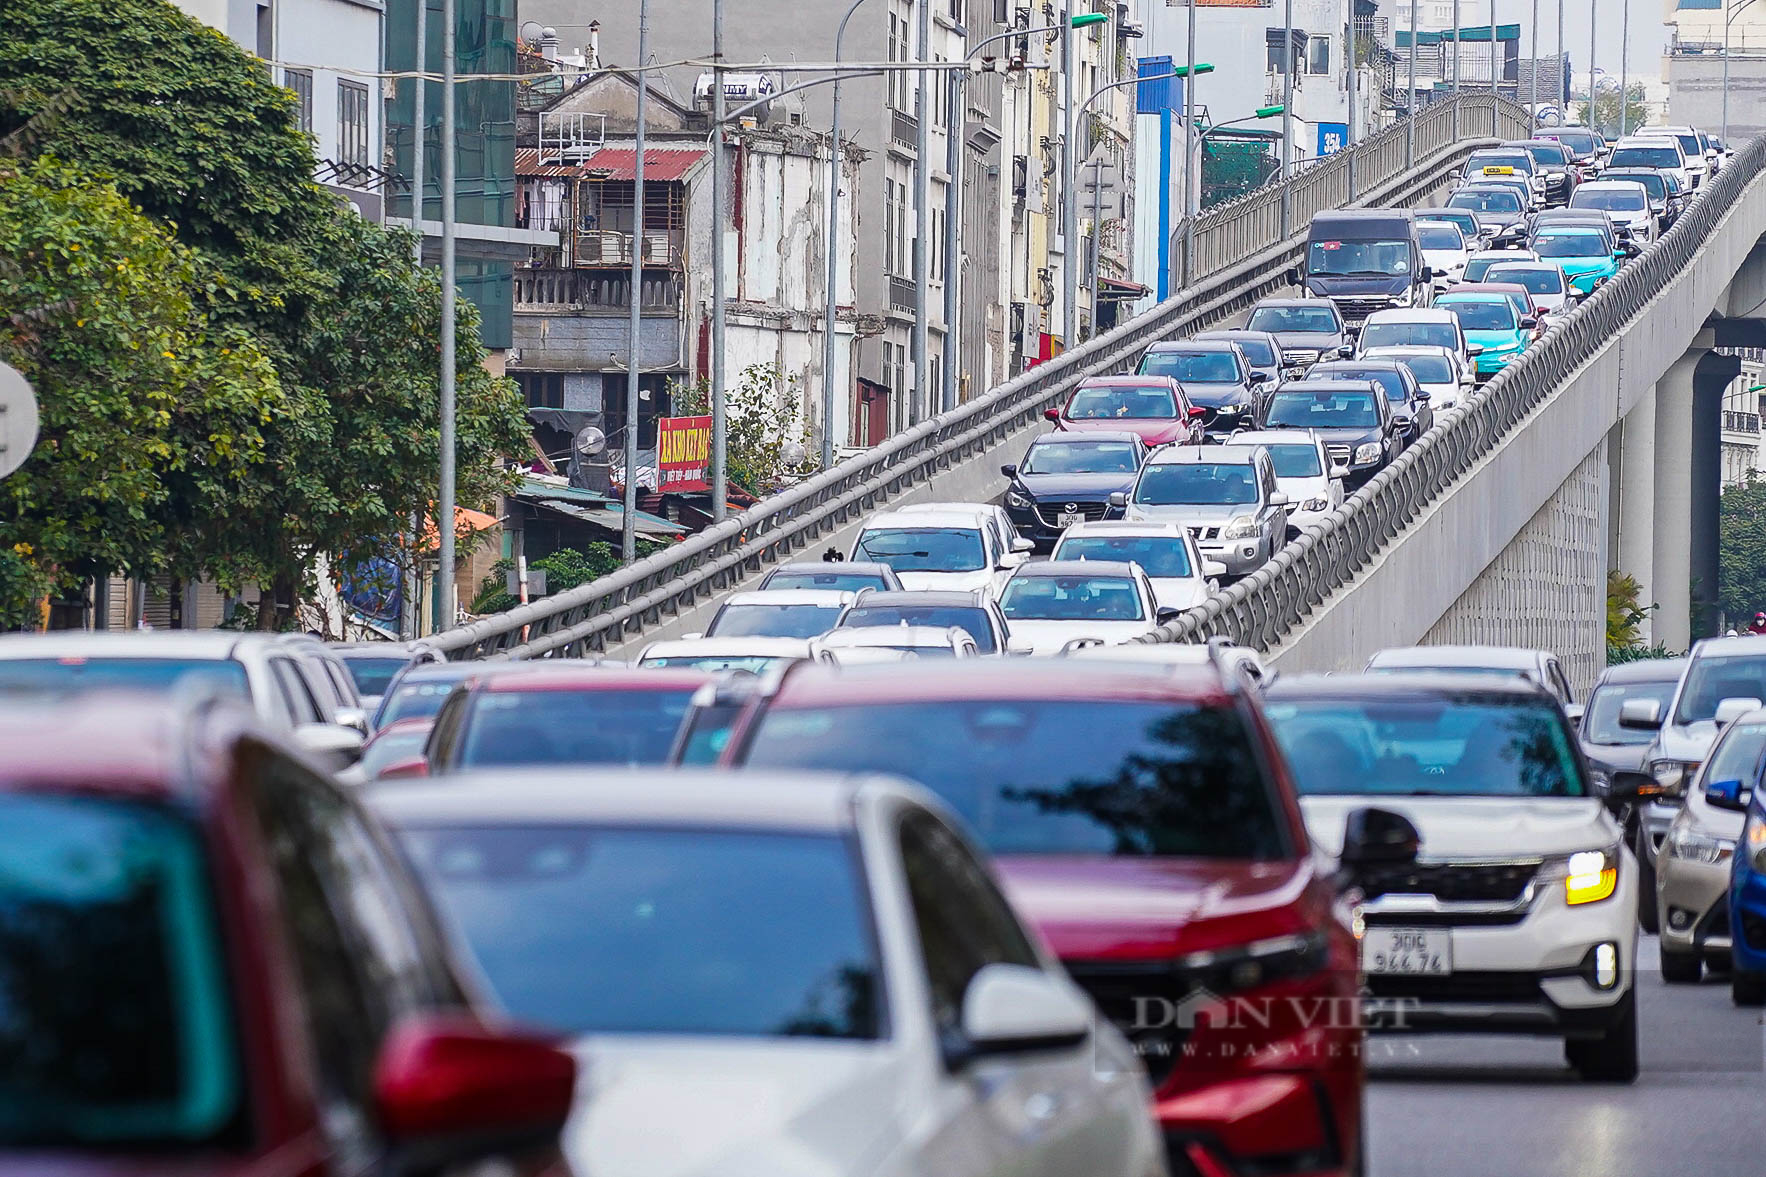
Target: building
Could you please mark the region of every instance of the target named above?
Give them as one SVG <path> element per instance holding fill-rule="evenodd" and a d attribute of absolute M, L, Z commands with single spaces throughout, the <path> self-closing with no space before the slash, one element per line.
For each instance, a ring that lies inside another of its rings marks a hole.
<path fill-rule="evenodd" d="M 1766 131 L 1766 5 L 1731 0 L 1726 6 L 1719 0 L 1665 0 L 1665 18 L 1672 34 L 1662 73 L 1668 85 L 1668 121 L 1704 127 L 1736 144 Z M 1724 20 L 1728 18 L 1726 58 Z"/>
<path fill-rule="evenodd" d="M 1766 385 L 1766 350 L 1749 348 L 1738 350 L 1742 363 L 1741 373 L 1724 393 L 1721 424 L 1721 460 L 1722 482 L 1725 487 L 1745 483 L 1766 469 L 1766 430 L 1762 430 L 1762 418 L 1766 411 L 1766 397 L 1761 394 Z"/>
<path fill-rule="evenodd" d="M 1663 0 L 1664 22 L 1670 29 L 1670 53 L 1701 54 L 1721 54 L 1726 44 L 1732 53 L 1766 55 L 1766 11 L 1750 0 Z M 1725 25 L 1729 24 L 1726 42 Z"/>

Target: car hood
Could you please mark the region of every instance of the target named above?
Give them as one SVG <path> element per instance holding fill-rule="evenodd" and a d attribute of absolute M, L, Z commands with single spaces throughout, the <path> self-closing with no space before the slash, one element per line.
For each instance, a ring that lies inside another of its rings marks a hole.
<path fill-rule="evenodd" d="M 1643 761 L 1660 758 L 1702 763 L 1708 756 L 1720 733 L 1714 721 L 1707 720 L 1684 725 L 1666 724 L 1661 729 L 1643 757 Z"/>
<path fill-rule="evenodd" d="M 1255 514 L 1258 509 L 1256 504 L 1207 505 L 1189 504 L 1170 504 L 1166 505 L 1130 503 L 1126 509 L 1126 517 L 1133 521 L 1176 522 L 1194 526 L 1223 524 L 1241 516 Z"/>
<path fill-rule="evenodd" d="M 1059 426 L 1062 430 L 1072 432 L 1091 432 L 1095 431 L 1116 432 L 1135 432 L 1148 446 L 1158 446 L 1187 438 L 1191 431 L 1189 422 L 1179 419 L 1140 419 L 1118 418 L 1073 421 L 1062 417 Z"/>
<path fill-rule="evenodd" d="M 1097 499 L 1114 492 L 1125 491 L 1134 484 L 1136 472 L 1119 473 L 1047 474 L 1019 474 L 1018 479 L 1025 490 L 1037 499 L 1058 498 L 1064 496 Z"/>
<path fill-rule="evenodd" d="M 1290 498 L 1289 510 L 1295 509 L 1308 500 L 1322 495 L 1328 497 L 1330 492 L 1330 480 L 1326 477 L 1292 477 L 1278 478 L 1278 488 Z"/>
<path fill-rule="evenodd" d="M 643 1037 L 591 1037 L 575 1044 L 580 1070 L 576 1107 L 564 1133 L 565 1150 L 575 1172 L 602 1177 L 709 1177 L 766 1173 L 771 1177 L 818 1177 L 872 1172 L 900 1129 L 887 1113 L 897 1104 L 902 1064 L 894 1053 L 875 1044 L 814 1040 L 781 1041 Z"/>
<path fill-rule="evenodd" d="M 896 573 L 904 589 L 913 590 L 932 590 L 975 591 L 989 588 L 993 582 L 993 572 L 985 568 L 970 571 L 954 572 L 905 571 Z"/>
<path fill-rule="evenodd" d="M 1511 225 L 1522 224 L 1525 220 L 1525 214 L 1493 211 L 1469 210 L 1481 226 L 1492 226 L 1499 229 L 1506 228 Z"/>
<path fill-rule="evenodd" d="M 1375 427 L 1344 427 L 1340 428 L 1322 428 L 1309 431 L 1328 445 L 1333 443 L 1354 445 L 1362 443 L 1380 440 L 1380 431 Z M 1295 428 L 1290 426 L 1265 426 L 1269 429 L 1280 429 Z"/>
<path fill-rule="evenodd" d="M 1192 383 L 1184 385 L 1187 396 L 1193 405 L 1211 408 L 1218 408 L 1225 405 L 1247 405 L 1252 397 L 1247 386 L 1240 384 L 1222 384 Z"/>
<path fill-rule="evenodd" d="M 1154 625 L 1153 621 L 1102 621 L 1096 620 L 1064 621 L 1008 618 L 1013 645 L 1028 645 L 1035 655 L 1057 655 L 1068 642 L 1083 638 L 1097 638 L 1110 645 L 1121 644 L 1150 632 Z"/>
<path fill-rule="evenodd" d="M 1315 877 L 1312 859 L 1272 862 L 1172 858 L 1001 856 L 995 863 L 1015 907 L 1036 925 L 1056 954 L 1068 959 L 1155 958 L 1246 942 L 1247 924 L 1299 903 Z M 1295 929 L 1270 929 L 1269 935 Z"/>
<path fill-rule="evenodd" d="M 1604 255 L 1585 257 L 1553 258 L 1567 274 L 1574 276 L 1609 271 L 1615 268 L 1614 259 Z"/>
<path fill-rule="evenodd" d="M 1395 295 L 1403 293 L 1411 284 L 1411 275 L 1332 276 L 1307 275 L 1307 287 L 1312 293 L 1328 297 L 1348 297 L 1370 295 Z"/>
<path fill-rule="evenodd" d="M 1278 342 L 1284 350 L 1300 350 L 1331 351 L 1341 346 L 1347 340 L 1341 335 L 1326 335 L 1314 332 L 1277 332 L 1276 337 Z"/>
<path fill-rule="evenodd" d="M 1193 578 L 1149 578 L 1157 603 L 1160 607 L 1186 610 L 1195 607 L 1205 601 L 1209 595 L 1205 580 Z"/>
<path fill-rule="evenodd" d="M 1472 329 L 1464 332 L 1469 343 L 1483 347 L 1486 352 L 1493 351 L 1509 350 L 1519 346 L 1525 342 L 1525 336 L 1521 331 L 1499 329 L 1495 330 Z"/>
<path fill-rule="evenodd" d="M 1619 830 L 1597 798 L 1433 797 L 1357 795 L 1353 796 L 1308 796 L 1301 799 L 1309 834 L 1319 851 L 1334 860 L 1340 855 L 1348 815 L 1357 808 L 1372 807 L 1399 814 L 1413 823 L 1421 837 L 1420 857 L 1426 860 L 1504 857 L 1547 857 L 1607 846 L 1619 838 Z"/>
<path fill-rule="evenodd" d="M 1582 748 L 1585 756 L 1592 764 L 1610 771 L 1642 771 L 1649 748 L 1649 744 L 1615 745 L 1602 745 L 1583 741 Z"/>

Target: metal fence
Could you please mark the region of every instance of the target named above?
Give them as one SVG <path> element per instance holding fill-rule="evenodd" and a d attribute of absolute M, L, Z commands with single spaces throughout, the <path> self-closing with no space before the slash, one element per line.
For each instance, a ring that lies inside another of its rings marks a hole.
<path fill-rule="evenodd" d="M 1266 566 L 1143 640 L 1166 642 L 1199 642 L 1219 635 L 1266 651 L 1275 646 L 1336 591 L 1346 586 L 1419 514 L 1451 488 L 1559 387 L 1566 377 L 1612 344 L 1624 327 L 1671 283 L 1766 166 L 1766 136 L 1739 150 L 1667 233 L 1456 410 L 1448 414 L 1321 525 L 1282 548 Z"/>
<path fill-rule="evenodd" d="M 762 501 L 753 508 L 592 583 L 435 636 L 432 641 L 452 658 L 527 657 L 605 650 L 736 585 L 759 568 L 789 556 L 931 477 L 985 453 L 1030 424 L 1087 376 L 1126 369 L 1150 343 L 1202 331 L 1287 286 L 1289 272 L 1302 255 L 1300 236 L 1280 234 L 1281 187 L 1272 186 L 1210 211 L 1198 220 L 1197 254 L 1225 258 L 1227 249 L 1239 250 L 1233 264 L 1215 263 L 1205 276 L 1158 306 L 979 397 Z M 1348 203 L 1348 168 L 1355 168 L 1357 197 L 1368 204 L 1407 204 L 1427 193 L 1495 128 L 1499 136 L 1511 136 L 1527 124 L 1524 110 L 1486 95 L 1463 95 L 1462 129 L 1481 137 L 1452 140 L 1452 103 L 1442 103 L 1419 117 L 1413 168 L 1406 168 L 1402 123 L 1296 176 L 1289 183 L 1291 225 L 1302 231 L 1312 212 Z"/>

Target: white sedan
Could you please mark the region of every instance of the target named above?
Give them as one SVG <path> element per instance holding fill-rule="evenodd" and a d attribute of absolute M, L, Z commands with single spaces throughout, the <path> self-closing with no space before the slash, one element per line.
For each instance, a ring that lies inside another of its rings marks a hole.
<path fill-rule="evenodd" d="M 1417 224 L 1418 237 L 1425 263 L 1435 272 L 1431 281 L 1433 292 L 1438 293 L 1463 279 L 1464 270 L 1478 241 L 1467 242 L 1459 226 L 1451 222 L 1419 220 Z"/>
<path fill-rule="evenodd" d="M 648 772 L 501 774 L 377 792 L 373 797 L 473 950 L 488 984 L 513 1017 L 566 1035 L 580 1059 L 577 1102 L 562 1138 L 572 1171 L 597 1177 L 981 1177 L 985 1175 L 1147 1177 L 1165 1173 L 1163 1143 L 1150 1118 L 1150 1090 L 1134 1051 L 1013 913 L 987 865 L 944 804 L 918 787 L 877 777 Z"/>
<path fill-rule="evenodd" d="M 1463 397 L 1469 394 L 1475 383 L 1474 369 L 1455 351 L 1447 347 L 1415 347 L 1372 348 L 1364 358 L 1382 358 L 1396 360 L 1409 367 L 1422 390 L 1429 395 L 1431 408 L 1439 414 L 1458 405 Z"/>
<path fill-rule="evenodd" d="M 1202 556 L 1188 527 L 1178 523 L 1143 521 L 1102 521 L 1077 524 L 1065 529 L 1050 555 L 1056 561 L 1120 561 L 1137 563 L 1148 578 L 1159 607 L 1187 610 L 1198 605 L 1219 589 L 1219 578 L 1227 574 L 1226 565 Z"/>
<path fill-rule="evenodd" d="M 1275 470 L 1278 490 L 1289 498 L 1288 523 L 1290 538 L 1321 522 L 1340 507 L 1345 500 L 1346 467 L 1334 465 L 1320 434 L 1305 430 L 1268 430 L 1242 433 L 1234 437 L 1234 445 L 1261 445 L 1269 450 Z"/>
<path fill-rule="evenodd" d="M 1001 593 L 1000 607 L 1011 629 L 1013 646 L 1040 655 L 1056 655 L 1075 643 L 1119 644 L 1140 637 L 1179 615 L 1179 610 L 1159 605 L 1148 577 L 1139 565 L 1120 561 L 1064 560 L 1025 564 L 1014 573 Z"/>

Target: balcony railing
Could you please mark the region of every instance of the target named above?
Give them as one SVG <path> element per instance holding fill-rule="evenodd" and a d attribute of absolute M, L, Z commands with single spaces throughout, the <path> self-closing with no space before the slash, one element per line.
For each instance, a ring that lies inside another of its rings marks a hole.
<path fill-rule="evenodd" d="M 1723 411 L 1723 431 L 1731 432 L 1757 434 L 1761 433 L 1761 415 L 1734 411 Z"/>
<path fill-rule="evenodd" d="M 630 274 L 586 272 L 581 270 L 540 269 L 519 269 L 514 270 L 514 304 L 517 311 L 566 313 L 611 311 L 624 312 L 630 308 Z M 685 285 L 679 275 L 668 274 L 646 278 L 641 287 L 641 309 L 674 313 L 680 308 Z"/>
<path fill-rule="evenodd" d="M 892 140 L 898 145 L 911 149 L 916 148 L 918 137 L 918 121 L 916 117 L 895 109 L 892 113 Z"/>
<path fill-rule="evenodd" d="M 916 284 L 913 280 L 892 275 L 888 279 L 890 303 L 892 308 L 902 310 L 914 310 L 917 290 Z"/>
<path fill-rule="evenodd" d="M 632 234 L 612 231 L 585 231 L 578 234 L 576 260 L 578 265 L 593 266 L 630 265 L 632 258 Z M 679 269 L 683 266 L 685 235 L 683 230 L 645 230 L 643 264 Z"/>

